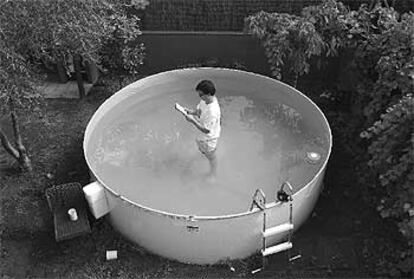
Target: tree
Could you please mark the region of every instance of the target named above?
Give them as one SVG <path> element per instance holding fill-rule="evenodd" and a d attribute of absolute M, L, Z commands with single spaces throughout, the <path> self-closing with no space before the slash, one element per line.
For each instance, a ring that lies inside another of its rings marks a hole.
<path fill-rule="evenodd" d="M 101 63 L 101 52 L 107 44 L 111 44 L 114 39 L 114 35 L 121 33 L 120 41 L 116 43 L 118 47 L 115 51 L 120 51 L 122 58 L 120 62 L 132 64 L 127 58 L 132 58 L 135 64 L 142 65 L 143 53 L 143 45 L 135 41 L 141 33 L 139 29 L 139 19 L 133 16 L 127 17 L 123 15 L 123 2 L 108 0 L 33 0 L 29 1 L 21 0 L 3 2 L 0 14 L 0 23 L 3 27 L 6 39 L 11 44 L 15 46 L 17 51 L 25 57 L 38 61 L 44 61 L 48 63 L 57 63 L 62 62 L 68 68 L 69 61 L 73 60 L 75 68 L 80 97 L 84 96 L 83 83 L 80 72 L 83 63 Z"/>
<path fill-rule="evenodd" d="M 263 42 L 273 76 L 280 79 L 283 65 L 288 64 L 297 77 L 309 72 L 311 58 L 318 60 L 333 56 L 339 56 L 342 62 L 341 66 L 345 69 L 330 90 L 331 99 L 340 104 L 347 119 L 348 129 L 341 128 L 338 132 L 342 138 L 346 137 L 352 139 L 359 152 L 354 154 L 360 161 L 358 169 L 363 170 L 358 174 L 360 185 L 366 185 L 370 194 L 366 200 L 375 206 L 381 217 L 393 220 L 407 241 L 406 251 L 394 255 L 389 264 L 383 271 L 397 274 L 401 271 L 407 273 L 412 271 L 412 236 L 414 232 L 414 189 L 414 125 L 414 13 L 399 14 L 385 1 L 373 0 L 370 6 L 362 4 L 358 10 L 349 11 L 342 3 L 331 0 L 324 0 L 320 5 L 307 7 L 302 10 L 301 16 L 262 12 L 251 16 L 246 19 L 248 30 Z M 344 77 L 354 82 L 346 89 L 336 87 Z M 398 269 L 389 267 L 396 261 Z"/>
<path fill-rule="evenodd" d="M 284 74 L 289 75 L 293 74 L 293 80 L 290 82 L 295 88 L 299 77 L 310 72 L 310 67 L 311 59 L 322 55 L 328 57 L 337 55 L 337 50 L 341 45 L 344 30 L 344 16 L 349 12 L 341 2 L 330 1 L 324 1 L 322 5 L 308 7 L 303 10 L 301 16 L 297 16 L 284 13 L 270 13 L 262 11 L 256 14 L 250 16 L 245 19 L 245 30 L 262 41 L 271 70 L 272 76 L 279 80 L 283 78 L 281 69 L 285 70 Z"/>
<path fill-rule="evenodd" d="M 67 65 L 73 56 L 75 64 L 79 90 L 81 97 L 84 95 L 83 82 L 80 74 L 81 62 L 107 63 L 114 58 L 114 51 L 121 58 L 111 69 L 118 67 L 133 72 L 143 63 L 143 45 L 136 41 L 141 33 L 139 29 L 139 19 L 133 16 L 127 18 L 123 14 L 123 2 L 108 0 L 33 0 L 29 1 L 21 0 L 0 0 L 0 113 L 10 115 L 15 141 L 14 146 L 4 130 L 0 125 L 0 142 L 5 149 L 24 169 L 31 170 L 32 166 L 20 133 L 18 117 L 19 110 L 24 109 L 28 111 L 33 105 L 37 104 L 40 97 L 36 90 L 36 82 L 41 80 L 33 69 L 41 62 L 56 63 L 61 61 Z M 108 44 L 116 47 L 108 49 Z"/>
<path fill-rule="evenodd" d="M 9 114 L 14 134 L 15 146 L 11 143 L 0 123 L 0 142 L 5 149 L 19 164 L 25 170 L 32 171 L 32 164 L 22 140 L 20 131 L 17 111 L 21 108 L 25 107 L 29 107 L 37 102 L 40 97 L 35 90 L 35 85 L 34 73 L 23 57 L 17 53 L 11 48 L 7 47 L 1 37 L 0 39 L 0 104 L 2 104 L 0 108 L 1 113 Z"/>

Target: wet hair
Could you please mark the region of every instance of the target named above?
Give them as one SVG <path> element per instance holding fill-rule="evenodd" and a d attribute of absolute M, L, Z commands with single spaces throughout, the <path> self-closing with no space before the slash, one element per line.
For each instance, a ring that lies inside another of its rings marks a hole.
<path fill-rule="evenodd" d="M 196 89 L 197 91 L 201 91 L 205 94 L 213 96 L 214 95 L 215 95 L 216 90 L 214 85 L 212 81 L 208 80 L 203 80 L 197 84 Z"/>

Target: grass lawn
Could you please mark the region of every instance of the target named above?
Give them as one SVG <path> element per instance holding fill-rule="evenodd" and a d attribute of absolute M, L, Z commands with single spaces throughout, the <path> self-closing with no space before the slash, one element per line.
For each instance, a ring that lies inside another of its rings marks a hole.
<path fill-rule="evenodd" d="M 84 185 L 89 182 L 88 169 L 83 157 L 82 143 L 85 128 L 90 118 L 102 102 L 112 93 L 103 83 L 97 83 L 86 100 L 47 100 L 39 116 L 21 116 L 22 130 L 26 144 L 34 165 L 33 174 L 21 174 L 14 172 L 3 173 L 0 178 L 0 237 L 0 278 L 177 278 L 188 277 L 197 278 L 250 277 L 250 271 L 260 266 L 260 257 L 254 256 L 248 259 L 210 266 L 186 265 L 151 254 L 142 248 L 125 240 L 103 219 L 92 222 L 92 234 L 57 243 L 54 239 L 52 216 L 48 209 L 44 193 L 46 188 L 52 185 L 71 182 L 79 182 Z M 286 253 L 270 256 L 268 268 L 263 272 L 258 273 L 253 277 L 283 278 L 360 277 L 373 277 L 378 270 L 378 262 L 397 246 L 401 244 L 394 226 L 386 223 L 375 212 L 362 202 L 360 189 L 356 183 L 351 155 L 347 152 L 343 142 L 334 134 L 334 148 L 326 174 L 324 190 L 311 217 L 294 236 L 291 256 L 300 254 L 301 258 L 289 263 Z M 118 250 L 118 260 L 106 261 L 105 250 Z"/>

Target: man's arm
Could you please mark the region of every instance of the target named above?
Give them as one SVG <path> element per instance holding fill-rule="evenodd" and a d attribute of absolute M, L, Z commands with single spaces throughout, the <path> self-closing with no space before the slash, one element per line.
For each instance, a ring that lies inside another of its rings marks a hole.
<path fill-rule="evenodd" d="M 191 109 L 185 108 L 185 109 L 187 113 L 187 114 L 192 115 L 194 115 L 199 117 L 200 115 L 200 110 L 198 109 Z"/>
<path fill-rule="evenodd" d="M 210 130 L 203 126 L 198 120 L 193 117 L 195 116 L 189 115 L 186 116 L 187 121 L 189 121 L 191 123 L 202 132 L 206 134 L 210 133 Z"/>

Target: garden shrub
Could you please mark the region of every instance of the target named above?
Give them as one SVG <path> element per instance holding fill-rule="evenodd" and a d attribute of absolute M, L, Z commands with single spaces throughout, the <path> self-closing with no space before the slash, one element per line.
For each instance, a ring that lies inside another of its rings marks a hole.
<path fill-rule="evenodd" d="M 108 0 L 93 0 L 89 1 L 79 0 L 68 1 L 54 0 L 35 0 L 29 1 L 18 0 L 4 2 L 0 11 L 0 21 L 5 41 L 14 46 L 16 51 L 32 61 L 41 61 L 54 64 L 61 62 L 67 67 L 73 57 L 80 56 L 86 61 L 100 63 L 111 69 L 116 68 L 134 71 L 142 63 L 143 55 L 143 45 L 136 42 L 141 33 L 138 18 L 134 16 L 125 16 L 126 7 L 122 1 Z M 53 17 L 45 16 L 45 11 L 54 15 Z"/>
<path fill-rule="evenodd" d="M 407 240 L 406 250 L 394 253 L 394 257 L 388 259 L 389 268 L 381 269 L 389 271 L 394 275 L 406 274 L 412 271 L 412 253 L 414 229 L 414 141 L 413 120 L 414 108 L 413 104 L 414 84 L 414 16 L 412 12 L 401 15 L 391 7 L 384 7 L 377 3 L 373 8 L 363 4 L 356 10 L 350 10 L 341 3 L 333 0 L 327 0 L 316 6 L 311 6 L 303 9 L 301 16 L 261 12 L 246 18 L 246 26 L 251 33 L 262 41 L 274 77 L 280 79 L 286 70 L 293 72 L 297 77 L 309 72 L 314 64 L 322 65 L 339 56 L 346 70 L 341 72 L 345 76 L 339 76 L 338 81 L 345 79 L 352 80 L 354 84 L 346 89 L 332 87 L 329 93 L 330 98 L 336 102 L 347 101 L 348 106 L 353 108 L 346 112 L 354 125 L 351 129 L 345 129 L 341 137 L 350 137 L 344 133 L 352 133 L 353 139 L 359 147 L 360 169 L 364 170 L 359 177 L 360 185 L 367 185 L 370 190 L 367 200 L 373 202 L 381 217 L 396 222 L 400 232 Z"/>

